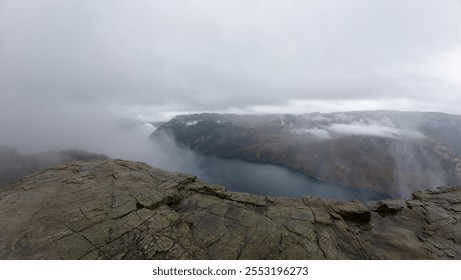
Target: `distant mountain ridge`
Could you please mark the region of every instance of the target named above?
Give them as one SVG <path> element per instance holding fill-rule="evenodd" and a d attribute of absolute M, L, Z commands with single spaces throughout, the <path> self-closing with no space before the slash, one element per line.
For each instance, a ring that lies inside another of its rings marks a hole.
<path fill-rule="evenodd" d="M 99 159 L 97 160 L 109 159 L 109 157 L 101 154 L 96 154 L 84 151 L 76 150 L 52 151 L 29 155 L 24 155 L 20 153 L 14 148 L 10 147 L 0 146 L 0 187 L 2 187 L 8 183 L 43 169 L 51 167 L 60 164 L 80 160 Z"/>
<path fill-rule="evenodd" d="M 345 185 L 354 185 L 407 198 L 414 191 L 461 183 L 461 116 L 439 113 L 383 111 L 358 111 L 321 114 L 317 113 L 298 115 L 287 114 L 255 115 L 240 115 L 208 113 L 178 116 L 162 125 L 151 136 L 155 138 L 161 138 L 163 134 L 168 136 L 181 145 L 207 155 L 258 162 L 283 165 L 320 179 Z"/>

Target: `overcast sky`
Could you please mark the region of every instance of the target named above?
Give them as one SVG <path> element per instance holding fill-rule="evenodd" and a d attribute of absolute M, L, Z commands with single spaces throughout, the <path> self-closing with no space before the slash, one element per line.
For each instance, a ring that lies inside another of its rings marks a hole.
<path fill-rule="evenodd" d="M 163 120 L 181 113 L 211 111 L 246 113 L 282 112 L 287 113 L 319 112 L 376 109 L 390 109 L 418 111 L 439 111 L 461 115 L 461 0 L 453 0 L 190 0 L 106 0 L 0 0 L 0 101 L 1 133 L 0 144 L 27 141 L 24 137 L 36 137 L 34 141 L 88 127 L 79 137 L 84 138 L 105 125 L 102 120 L 122 117 L 148 121 Z"/>

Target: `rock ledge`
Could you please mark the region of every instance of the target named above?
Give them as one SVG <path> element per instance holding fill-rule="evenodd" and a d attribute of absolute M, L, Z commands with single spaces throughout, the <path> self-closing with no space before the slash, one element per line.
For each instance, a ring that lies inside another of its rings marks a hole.
<path fill-rule="evenodd" d="M 415 192 L 411 200 L 387 200 L 367 203 L 327 200 L 311 197 L 299 199 L 260 196 L 226 191 L 223 187 L 200 182 L 193 176 L 163 171 L 142 163 L 118 160 L 82 161 L 62 165 L 36 173 L 11 184 L 0 191 L 0 259 L 461 259 L 461 187 L 447 187 L 432 191 Z"/>

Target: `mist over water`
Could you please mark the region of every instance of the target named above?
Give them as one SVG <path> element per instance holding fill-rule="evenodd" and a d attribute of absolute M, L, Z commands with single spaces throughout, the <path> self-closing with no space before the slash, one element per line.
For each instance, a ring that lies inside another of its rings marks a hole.
<path fill-rule="evenodd" d="M 201 180 L 208 183 L 221 185 L 232 191 L 245 192 L 261 195 L 284 196 L 290 197 L 315 196 L 330 199 L 342 199 L 349 200 L 356 199 L 364 201 L 389 198 L 387 195 L 348 186 L 343 186 L 316 180 L 305 175 L 282 166 L 268 164 L 254 163 L 237 160 L 219 158 L 201 155 L 193 151 L 177 146 L 171 138 L 154 139 L 149 137 L 156 128 L 151 125 L 138 122 L 131 122 L 123 121 L 116 124 L 106 123 L 104 132 L 105 138 L 98 138 L 92 137 L 92 145 L 83 145 L 78 147 L 93 152 L 102 153 L 114 158 L 145 162 L 151 166 L 175 172 L 187 173 L 195 175 Z"/>
<path fill-rule="evenodd" d="M 260 195 L 283 196 L 292 197 L 315 196 L 328 199 L 340 199 L 349 200 L 356 199 L 364 201 L 390 198 L 384 194 L 349 186 L 343 186 L 336 184 L 320 181 L 285 167 L 268 164 L 247 162 L 239 160 L 219 158 L 201 155 L 191 150 L 180 147 L 171 139 L 166 136 L 160 139 L 156 139 L 149 137 L 156 128 L 149 124 L 121 122 L 121 125 L 106 126 L 107 141 L 94 141 L 94 146 L 80 146 L 92 152 L 102 153 L 114 158 L 145 162 L 154 167 L 174 172 L 186 173 L 195 175 L 201 180 L 210 184 L 219 184 L 232 191 L 245 192 Z"/>
<path fill-rule="evenodd" d="M 226 159 L 202 155 L 190 150 L 179 147 L 172 141 L 168 137 L 160 141 L 152 140 L 152 153 L 145 156 L 153 156 L 145 160 L 149 165 L 171 171 L 194 174 L 201 180 L 210 184 L 218 184 L 223 186 L 232 191 L 244 192 L 261 195 L 293 197 L 316 196 L 325 199 L 359 200 L 364 201 L 376 200 L 390 198 L 389 195 L 359 188 L 351 186 L 344 186 L 337 184 L 321 181 L 285 167 L 269 164 L 255 163 L 232 159 Z"/>
<path fill-rule="evenodd" d="M 246 192 L 260 195 L 283 196 L 291 197 L 314 196 L 329 199 L 340 199 L 349 200 L 356 199 L 364 201 L 389 198 L 388 195 L 352 186 L 344 186 L 317 180 L 304 174 L 282 166 L 248 162 L 238 160 L 218 158 L 202 155 L 190 150 L 180 147 L 171 139 L 165 136 L 161 138 L 156 137 L 155 139 L 150 136 L 156 127 L 138 120 L 109 121 L 108 119 L 99 119 L 98 123 L 92 126 L 88 125 L 84 127 L 76 125 L 63 127 L 58 131 L 66 132 L 70 129 L 74 130 L 82 128 L 79 134 L 83 136 L 77 139 L 73 138 L 70 132 L 66 137 L 56 138 L 52 141 L 35 141 L 33 146 L 11 144 L 7 142 L 6 146 L 15 147 L 23 154 L 35 154 L 47 151 L 56 151 L 75 148 L 98 154 L 104 154 L 112 158 L 145 162 L 151 166 L 175 172 L 187 173 L 195 175 L 201 180 L 208 183 L 221 185 L 232 191 Z M 410 165 L 416 161 L 407 157 L 411 152 L 399 150 L 404 164 Z M 400 183 L 399 197 L 407 197 L 412 192 Z M 439 170 L 432 167 L 430 170 Z"/>

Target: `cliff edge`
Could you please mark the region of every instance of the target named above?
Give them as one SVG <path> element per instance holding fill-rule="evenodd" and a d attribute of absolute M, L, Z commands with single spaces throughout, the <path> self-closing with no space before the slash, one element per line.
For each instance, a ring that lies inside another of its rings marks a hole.
<path fill-rule="evenodd" d="M 143 163 L 117 160 L 80 161 L 62 165 L 39 172 L 15 182 L 0 190 L 0 259 L 461 259 L 461 187 L 449 187 L 414 193 L 411 200 L 398 199 L 370 202 L 324 200 L 314 197 L 297 198 L 269 197 L 226 191 L 223 187 L 202 183 L 193 176 L 169 172 L 154 168 Z"/>

